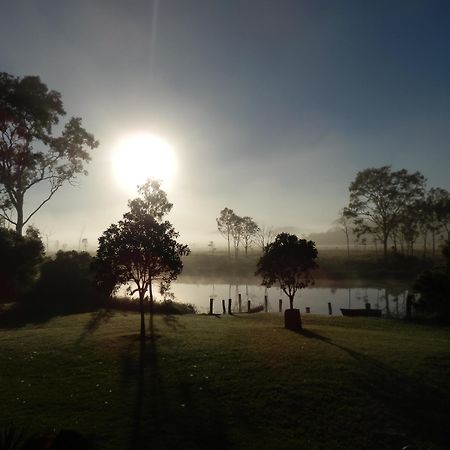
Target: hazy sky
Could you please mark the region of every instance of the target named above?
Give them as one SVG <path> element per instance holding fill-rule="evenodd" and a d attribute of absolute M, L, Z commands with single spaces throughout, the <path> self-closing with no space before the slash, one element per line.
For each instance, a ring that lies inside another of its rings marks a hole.
<path fill-rule="evenodd" d="M 129 195 L 113 175 L 111 157 L 119 140 L 136 132 L 153 132 L 173 144 L 179 167 L 168 197 L 175 204 L 171 218 L 185 241 L 206 245 L 210 239 L 221 242 L 216 233 L 215 217 L 226 206 L 268 225 L 297 227 L 299 234 L 328 229 L 348 197 L 348 185 L 360 169 L 385 165 L 422 171 L 431 185 L 450 189 L 450 1 L 440 1 L 248 0 L 161 0 L 155 5 L 154 0 L 16 0 L 2 2 L 0 21 L 0 70 L 19 76 L 37 74 L 50 88 L 61 92 L 68 115 L 82 116 L 85 127 L 102 142 L 93 153 L 88 176 L 80 179 L 80 186 L 64 188 L 33 220 L 51 240 L 76 245 L 81 234 L 93 245 L 102 231 L 124 213 Z"/>

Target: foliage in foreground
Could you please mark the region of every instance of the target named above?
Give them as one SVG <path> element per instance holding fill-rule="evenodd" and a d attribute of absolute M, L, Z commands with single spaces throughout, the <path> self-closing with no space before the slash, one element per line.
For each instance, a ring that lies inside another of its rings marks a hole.
<path fill-rule="evenodd" d="M 420 297 L 415 306 L 418 311 L 428 316 L 445 322 L 450 323 L 450 240 L 446 244 L 443 248 L 442 253 L 446 261 L 446 266 L 424 271 L 417 279 L 414 285 L 415 291 L 419 293 Z"/>

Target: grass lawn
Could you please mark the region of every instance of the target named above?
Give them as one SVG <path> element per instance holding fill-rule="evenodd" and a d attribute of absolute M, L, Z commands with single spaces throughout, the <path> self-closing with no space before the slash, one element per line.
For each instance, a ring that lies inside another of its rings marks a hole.
<path fill-rule="evenodd" d="M 408 444 L 414 444 L 419 448 L 450 448 L 450 329 L 429 327 L 380 319 L 303 316 L 305 334 L 297 334 L 283 329 L 281 315 L 263 313 L 220 318 L 204 316 L 159 316 L 155 318 L 155 339 L 148 341 L 142 352 L 136 339 L 139 321 L 136 313 L 105 315 L 100 313 L 59 317 L 42 324 L 0 330 L 0 422 L 24 427 L 31 432 L 64 428 L 75 429 L 93 436 L 99 449 L 331 449 L 399 449 Z"/>

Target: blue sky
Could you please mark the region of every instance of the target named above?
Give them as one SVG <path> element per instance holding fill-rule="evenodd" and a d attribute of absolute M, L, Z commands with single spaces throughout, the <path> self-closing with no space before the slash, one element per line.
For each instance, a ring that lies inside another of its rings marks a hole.
<path fill-rule="evenodd" d="M 370 1 L 158 0 L 156 17 L 154 1 L 83 0 L 75 2 L 17 0 L 4 6 L 0 21 L 0 70 L 20 76 L 36 73 L 50 88 L 61 91 L 68 115 L 82 116 L 85 125 L 102 143 L 94 152 L 89 177 L 81 179 L 79 188 L 64 188 L 35 218 L 35 224 L 56 239 L 72 245 L 82 232 L 93 244 L 102 231 L 125 212 L 128 193 L 123 191 L 111 172 L 111 154 L 119 139 L 136 131 L 154 132 L 172 143 L 179 159 L 177 178 L 168 195 L 175 205 L 171 218 L 186 240 L 204 245 L 211 239 L 221 242 L 215 234 L 215 218 L 225 205 L 268 225 L 297 227 L 299 233 L 329 229 L 339 209 L 347 203 L 348 187 L 358 170 L 385 165 L 422 171 L 431 185 L 450 189 L 450 3 L 446 1 Z"/>

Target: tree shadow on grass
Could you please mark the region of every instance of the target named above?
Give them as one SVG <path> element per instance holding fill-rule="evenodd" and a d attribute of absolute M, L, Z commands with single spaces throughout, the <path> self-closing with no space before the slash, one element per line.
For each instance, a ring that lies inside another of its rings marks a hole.
<path fill-rule="evenodd" d="M 133 403 L 131 435 L 129 439 L 129 450 L 152 449 L 224 449 L 229 448 L 227 434 L 218 405 L 213 411 L 203 407 L 199 387 L 192 381 L 187 367 L 181 380 L 175 376 L 176 371 L 165 362 L 165 366 L 168 373 L 163 373 L 161 367 L 161 360 L 158 350 L 158 342 L 161 337 L 154 328 L 152 337 L 142 343 L 136 336 L 130 339 L 129 345 L 125 348 L 122 359 L 122 379 L 124 385 L 130 385 L 135 383 L 135 399 Z M 180 325 L 168 318 L 167 325 L 176 331 Z"/>
<path fill-rule="evenodd" d="M 383 403 L 386 412 L 396 416 L 401 420 L 409 436 L 425 441 L 432 442 L 445 448 L 450 444 L 450 430 L 448 426 L 450 419 L 450 398 L 448 393 L 442 391 L 418 378 L 397 370 L 382 362 L 365 354 L 336 343 L 329 338 L 308 330 L 303 330 L 296 333 L 310 339 L 315 339 L 342 350 L 358 362 L 358 367 L 363 370 L 364 376 L 355 377 L 352 381 L 361 387 L 370 396 Z"/>
<path fill-rule="evenodd" d="M 77 340 L 76 345 L 81 344 L 87 336 L 95 332 L 100 326 L 106 324 L 114 316 L 114 312 L 110 310 L 105 309 L 101 309 L 96 311 L 91 314 L 91 319 L 87 323 L 83 331 Z"/>

